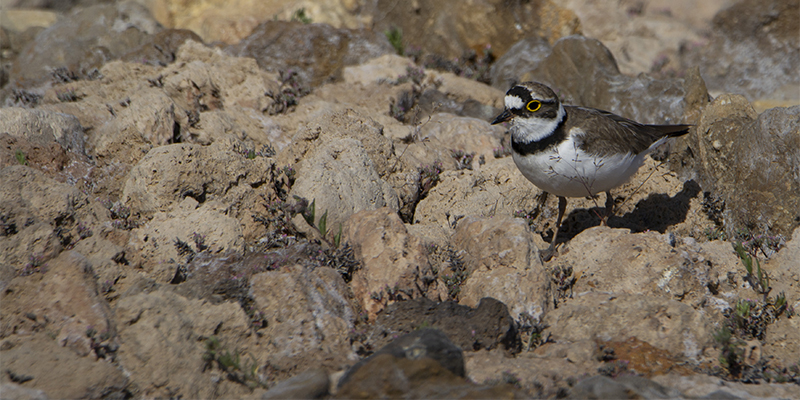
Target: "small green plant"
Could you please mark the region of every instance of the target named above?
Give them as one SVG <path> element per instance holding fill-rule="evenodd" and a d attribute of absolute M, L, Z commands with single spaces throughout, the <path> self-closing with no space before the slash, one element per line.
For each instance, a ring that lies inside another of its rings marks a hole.
<path fill-rule="evenodd" d="M 719 358 L 720 363 L 731 375 L 738 376 L 743 366 L 744 358 L 744 342 L 734 337 L 732 333 L 728 327 L 723 326 L 721 329 L 714 334 L 714 340 L 721 348 L 721 352 Z"/>
<path fill-rule="evenodd" d="M 424 321 L 413 329 L 414 330 L 420 330 L 424 329 L 433 328 L 433 326 L 428 320 L 424 320 Z"/>
<path fill-rule="evenodd" d="M 330 244 L 332 244 L 334 248 L 338 248 L 342 238 L 343 227 L 340 222 L 339 227 L 337 234 L 333 234 L 332 243 L 328 238 L 328 221 L 327 223 L 328 214 L 327 209 L 315 224 L 315 215 L 316 209 L 315 198 L 302 215 L 308 224 L 318 230 L 323 240 Z"/>
<path fill-rule="evenodd" d="M 393 26 L 384 32 L 384 34 L 389 42 L 395 50 L 398 55 L 404 55 L 404 51 L 403 36 L 402 30 L 397 27 Z"/>
<path fill-rule="evenodd" d="M 771 288 L 769 284 L 769 276 L 766 271 L 762 270 L 760 263 L 757 257 L 754 257 L 746 251 L 742 243 L 736 243 L 734 247 L 747 272 L 745 279 L 756 292 L 763 295 L 766 302 L 768 293 L 770 292 Z"/>
<path fill-rule="evenodd" d="M 735 307 L 735 314 L 740 318 L 749 318 L 751 309 L 751 307 L 755 305 L 749 300 L 744 300 L 740 299 L 737 303 Z"/>
<path fill-rule="evenodd" d="M 252 355 L 249 356 L 251 361 L 248 365 L 243 365 L 240 354 L 237 350 L 232 352 L 222 346 L 219 340 L 216 336 L 211 336 L 205 340 L 205 351 L 203 355 L 204 364 L 203 368 L 203 372 L 215 366 L 227 374 L 227 378 L 232 381 L 245 385 L 251 388 L 260 387 L 265 387 L 266 383 L 258 375 L 258 363 Z"/>
<path fill-rule="evenodd" d="M 774 312 L 770 305 L 747 299 L 739 299 L 726 320 L 727 326 L 734 335 L 745 338 L 755 338 L 761 340 L 765 339 L 767 326 L 776 319 Z"/>
<path fill-rule="evenodd" d="M 310 205 L 306 208 L 306 212 L 302 214 L 306 221 L 310 226 L 314 226 L 315 224 L 315 198 Z"/>
<path fill-rule="evenodd" d="M 270 145 L 262 145 L 261 149 L 257 150 L 253 148 L 249 148 L 244 146 L 239 143 L 235 143 L 233 146 L 233 151 L 243 156 L 247 159 L 254 159 L 258 157 L 266 157 L 264 158 L 274 157 L 276 153 L 275 149 Z"/>
<path fill-rule="evenodd" d="M 518 329 L 519 329 L 521 338 L 528 334 L 528 340 L 523 339 L 525 346 L 524 351 L 531 351 L 542 345 L 548 341 L 549 335 L 546 338 L 543 333 L 545 329 L 550 326 L 542 322 L 537 318 L 535 318 L 526 312 L 521 313 L 517 322 Z"/>
<path fill-rule="evenodd" d="M 293 13 L 291 17 L 291 21 L 296 21 L 300 22 L 304 24 L 308 24 L 312 23 L 312 19 L 308 16 L 306 14 L 306 9 L 304 8 L 300 8 Z"/>
<path fill-rule="evenodd" d="M 744 357 L 746 340 L 765 340 L 768 326 L 784 315 L 791 318 L 794 313 L 787 303 L 785 293 L 780 293 L 774 300 L 767 296 L 763 302 L 749 299 L 739 299 L 733 307 L 724 311 L 725 319 L 722 327 L 714 334 L 714 338 L 720 351 L 719 362 L 728 374 L 736 378 L 743 377 L 758 377 L 769 380 L 793 379 L 797 375 L 787 374 L 785 369 L 778 366 L 770 365 L 769 360 L 762 360 L 758 365 L 744 365 Z"/>
<path fill-rule="evenodd" d="M 776 298 L 776 299 L 773 306 L 775 310 L 777 316 L 779 316 L 784 312 L 788 310 L 788 306 L 784 291 L 783 293 L 782 291 Z"/>
<path fill-rule="evenodd" d="M 21 150 L 20 151 L 19 149 L 15 151 L 15 157 L 19 165 L 28 165 L 28 162 L 26 158 L 26 154 Z"/>
<path fill-rule="evenodd" d="M 318 225 L 317 223 L 317 228 L 319 231 L 323 239 L 327 236 L 327 221 L 328 211 L 326 210 L 322 216 L 321 216 Z"/>
<path fill-rule="evenodd" d="M 334 248 L 338 248 L 341 242 L 341 239 L 343 231 L 343 227 L 341 223 L 340 222 L 338 233 L 335 234 L 333 239 L 334 241 Z"/>

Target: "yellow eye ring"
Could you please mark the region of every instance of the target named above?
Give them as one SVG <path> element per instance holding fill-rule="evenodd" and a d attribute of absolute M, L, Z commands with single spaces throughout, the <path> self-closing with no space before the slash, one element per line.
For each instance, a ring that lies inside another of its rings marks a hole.
<path fill-rule="evenodd" d="M 531 112 L 535 112 L 540 109 L 541 105 L 541 102 L 537 100 L 533 100 L 529 102 L 528 102 L 526 106 L 526 109 Z"/>

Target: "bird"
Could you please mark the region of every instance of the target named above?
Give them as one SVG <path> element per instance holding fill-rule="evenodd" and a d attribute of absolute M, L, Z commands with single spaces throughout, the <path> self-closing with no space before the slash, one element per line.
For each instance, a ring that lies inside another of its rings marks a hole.
<path fill-rule="evenodd" d="M 504 110 L 492 121 L 492 125 L 509 122 L 513 160 L 523 176 L 540 189 L 558 197 L 559 205 L 555 231 L 549 247 L 540 253 L 546 262 L 555 254 L 556 241 L 567 203 L 567 197 L 592 197 L 601 192 L 606 192 L 606 217 L 612 215 L 613 199 L 610 190 L 624 184 L 643 164 L 646 155 L 669 139 L 687 134 L 692 125 L 646 125 L 600 109 L 562 104 L 554 91 L 546 85 L 536 82 L 522 82 L 510 88 L 504 98 Z"/>

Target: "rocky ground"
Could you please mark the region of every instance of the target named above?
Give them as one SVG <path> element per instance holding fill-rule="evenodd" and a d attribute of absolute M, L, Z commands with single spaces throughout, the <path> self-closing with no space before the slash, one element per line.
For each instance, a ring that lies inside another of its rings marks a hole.
<path fill-rule="evenodd" d="M 798 41 L 800 1 L 618 1 L 477 1 L 465 3 L 338 0 L 195 2 L 160 0 L 136 2 L 2 0 L 0 18 L 0 293 L 0 393 L 3 398 L 484 398 L 800 398 L 800 217 L 800 45 Z M 523 79 L 548 83 L 565 102 L 605 109 L 645 123 L 694 123 L 691 133 L 657 152 L 628 184 L 614 191 L 616 214 L 600 227 L 603 199 L 570 199 L 557 257 L 543 263 L 538 254 L 553 238 L 556 202 L 521 177 L 508 153 L 505 128 L 487 123 L 501 110 L 504 90 Z"/>

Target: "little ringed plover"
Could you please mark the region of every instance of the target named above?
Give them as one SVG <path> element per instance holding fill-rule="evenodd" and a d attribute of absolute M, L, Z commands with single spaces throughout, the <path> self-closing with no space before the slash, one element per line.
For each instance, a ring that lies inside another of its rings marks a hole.
<path fill-rule="evenodd" d="M 559 207 L 555 233 L 548 249 L 541 253 L 546 261 L 555 253 L 555 243 L 567 202 L 565 197 L 578 197 L 593 196 L 601 192 L 606 192 L 606 214 L 610 216 L 613 203 L 610 190 L 623 184 L 638 170 L 647 154 L 670 138 L 687 134 L 691 125 L 645 125 L 602 110 L 561 104 L 556 94 L 548 87 L 538 82 L 524 82 L 509 89 L 504 99 L 505 109 L 491 124 L 497 124 L 510 121 L 511 144 L 515 163 L 522 174 L 535 185 L 544 191 L 559 196 Z"/>

